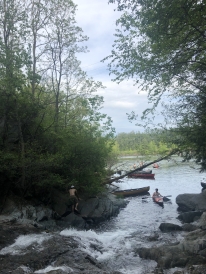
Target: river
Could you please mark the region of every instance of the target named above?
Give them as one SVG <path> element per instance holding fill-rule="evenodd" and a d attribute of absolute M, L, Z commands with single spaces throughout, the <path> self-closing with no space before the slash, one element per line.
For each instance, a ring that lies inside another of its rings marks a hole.
<path fill-rule="evenodd" d="M 75 229 L 67 229 L 58 232 L 63 236 L 76 236 L 83 250 L 99 261 L 107 265 L 109 269 L 119 271 L 126 274 L 142 274 L 150 272 L 156 265 L 156 261 L 142 260 L 135 253 L 135 249 L 141 247 L 146 247 L 163 244 L 169 242 L 177 242 L 183 237 L 183 233 L 161 233 L 158 227 L 163 222 L 169 222 L 177 224 L 181 224 L 177 218 L 178 214 L 177 209 L 177 205 L 175 201 L 177 195 L 184 193 L 201 193 L 201 187 L 200 182 L 206 177 L 206 173 L 199 173 L 198 167 L 192 162 L 188 163 L 182 163 L 180 158 L 175 158 L 175 161 L 161 161 L 159 169 L 153 169 L 155 176 L 155 180 L 125 178 L 119 183 L 112 183 L 121 189 L 140 188 L 138 187 L 150 186 L 150 194 L 152 194 L 157 187 L 162 195 L 171 195 L 171 200 L 165 204 L 163 208 L 153 202 L 151 198 L 142 199 L 142 196 L 127 198 L 129 202 L 126 208 L 121 210 L 117 217 L 114 217 L 97 228 L 86 231 L 79 231 Z M 129 165 L 133 165 L 135 159 L 129 158 L 123 160 Z M 37 271 L 34 273 L 47 273 L 52 267 L 39 272 Z M 155 235 L 158 237 L 158 241 L 151 241 L 151 237 Z M 169 274 L 171 270 L 165 270 L 164 274 Z M 95 250 L 92 246 L 96 246 Z M 12 248 L 15 248 L 13 244 Z"/>

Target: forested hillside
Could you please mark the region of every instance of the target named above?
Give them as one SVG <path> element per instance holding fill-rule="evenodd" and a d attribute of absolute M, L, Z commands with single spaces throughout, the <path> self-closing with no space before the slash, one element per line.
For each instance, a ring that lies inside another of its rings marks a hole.
<path fill-rule="evenodd" d="M 113 129 L 111 125 L 111 119 L 99 112 L 104 98 L 94 94 L 98 89 L 103 88 L 101 83 L 87 77 L 76 57 L 76 53 L 87 52 L 85 48 L 81 44 L 88 39 L 83 33 L 81 28 L 76 25 L 75 18 L 76 7 L 72 1 L 66 0 L 41 0 L 37 1 L 27 0 L 9 0 L 1 1 L 0 10 L 0 149 L 0 182 L 1 186 L 0 197 L 12 191 L 23 197 L 29 197 L 43 192 L 47 193 L 54 186 L 64 190 L 72 184 L 82 191 L 95 193 L 101 189 L 101 183 L 105 175 L 105 169 L 113 140 Z"/>

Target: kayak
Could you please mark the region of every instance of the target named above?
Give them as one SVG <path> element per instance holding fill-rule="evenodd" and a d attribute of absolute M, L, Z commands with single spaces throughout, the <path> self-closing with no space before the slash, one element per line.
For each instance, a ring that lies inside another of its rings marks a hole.
<path fill-rule="evenodd" d="M 161 206 L 163 206 L 163 197 L 152 197 L 154 202 Z"/>

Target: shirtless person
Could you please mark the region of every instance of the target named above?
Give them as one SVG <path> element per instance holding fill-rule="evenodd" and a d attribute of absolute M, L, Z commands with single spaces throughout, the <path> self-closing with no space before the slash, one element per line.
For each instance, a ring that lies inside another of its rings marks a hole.
<path fill-rule="evenodd" d="M 153 193 L 152 197 L 164 197 L 158 192 L 158 188 L 156 188 L 154 193 Z"/>
<path fill-rule="evenodd" d="M 78 213 L 77 205 L 78 207 L 78 202 L 80 199 L 77 193 L 77 191 L 73 185 L 72 185 L 69 190 L 70 198 L 69 200 L 72 202 L 72 212 L 77 211 Z"/>

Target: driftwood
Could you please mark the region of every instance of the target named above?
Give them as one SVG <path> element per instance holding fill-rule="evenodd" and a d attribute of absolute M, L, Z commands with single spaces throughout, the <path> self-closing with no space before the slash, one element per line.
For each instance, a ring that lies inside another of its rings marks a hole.
<path fill-rule="evenodd" d="M 159 162 L 170 157 L 171 156 L 177 153 L 178 150 L 173 150 L 173 151 L 169 153 L 169 154 L 162 157 L 160 157 L 160 158 L 146 164 L 142 165 L 142 166 L 135 169 L 126 173 L 125 174 L 118 177 L 117 177 L 110 179 L 109 179 L 102 184 L 111 184 L 111 183 L 119 180 L 127 176 L 136 171 L 140 171 L 145 168 L 157 162 Z"/>

